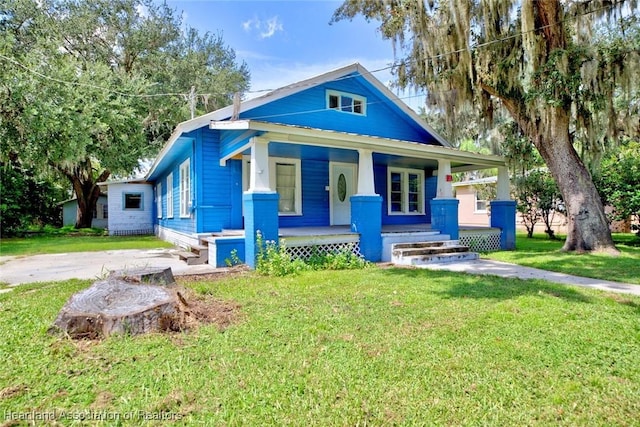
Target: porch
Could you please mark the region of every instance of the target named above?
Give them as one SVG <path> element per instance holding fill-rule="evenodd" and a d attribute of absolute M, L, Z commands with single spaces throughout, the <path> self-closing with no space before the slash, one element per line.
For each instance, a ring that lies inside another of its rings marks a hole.
<path fill-rule="evenodd" d="M 325 252 L 348 249 L 360 255 L 360 234 L 352 231 L 350 225 L 338 225 L 336 226 L 299 227 L 285 227 L 279 228 L 278 236 L 292 256 L 305 258 L 310 256 L 316 251 Z M 381 261 L 386 262 L 392 261 L 392 244 L 440 241 L 447 241 L 452 240 L 450 236 L 432 228 L 431 224 L 397 224 L 395 225 L 383 225 L 381 233 L 382 247 L 382 254 Z M 209 263 L 218 267 L 224 266 L 234 250 L 244 258 L 244 229 L 224 230 L 200 238 L 209 244 Z M 488 227 L 460 226 L 459 231 L 458 242 L 474 251 L 480 252 L 500 250 L 500 244 L 501 232 L 500 228 Z"/>

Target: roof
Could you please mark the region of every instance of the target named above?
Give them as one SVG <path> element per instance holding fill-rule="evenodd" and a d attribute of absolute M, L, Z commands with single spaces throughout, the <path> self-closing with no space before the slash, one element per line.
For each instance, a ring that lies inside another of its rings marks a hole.
<path fill-rule="evenodd" d="M 455 187 L 474 185 L 481 185 L 497 183 L 499 177 L 495 176 L 494 176 L 482 178 L 467 180 L 453 183 L 452 185 Z"/>
<path fill-rule="evenodd" d="M 418 114 L 405 104 L 390 90 L 359 63 L 353 64 L 277 89 L 255 98 L 241 102 L 236 114 L 239 114 L 305 90 L 311 87 L 321 85 L 354 73 L 358 74 L 390 100 L 393 104 L 424 130 L 430 134 L 444 147 L 451 147 L 450 143 L 441 136 L 422 119 Z M 156 158 L 146 177 L 151 177 L 162 160 L 172 148 L 178 139 L 184 134 L 206 126 L 213 122 L 228 120 L 234 115 L 234 106 L 230 105 L 223 108 L 183 122 L 178 124 L 165 145 Z"/>

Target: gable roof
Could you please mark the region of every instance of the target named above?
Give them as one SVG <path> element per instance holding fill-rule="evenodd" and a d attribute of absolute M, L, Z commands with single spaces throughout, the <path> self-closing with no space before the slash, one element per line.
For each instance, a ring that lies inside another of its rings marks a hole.
<path fill-rule="evenodd" d="M 374 87 L 394 105 L 421 128 L 433 136 L 436 141 L 445 147 L 451 147 L 450 143 L 441 136 L 432 128 L 414 111 L 403 102 L 370 72 L 357 62 L 352 64 L 275 90 L 263 95 L 240 103 L 239 108 L 235 113 L 239 114 L 289 96 L 318 85 L 344 78 L 355 73 L 359 75 Z M 230 119 L 234 114 L 234 105 L 228 106 L 181 123 L 177 125 L 174 131 L 163 148 L 158 155 L 148 173 L 147 178 L 152 175 L 162 159 L 170 150 L 181 135 L 206 126 L 213 121 L 221 121 Z"/>

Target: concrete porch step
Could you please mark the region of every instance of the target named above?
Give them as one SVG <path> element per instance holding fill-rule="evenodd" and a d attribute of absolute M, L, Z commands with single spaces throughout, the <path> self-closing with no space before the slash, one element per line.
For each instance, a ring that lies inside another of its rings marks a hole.
<path fill-rule="evenodd" d="M 451 253 L 463 253 L 469 251 L 469 247 L 460 245 L 442 245 L 444 246 L 421 247 L 417 247 L 394 249 L 393 256 L 403 257 L 421 255 L 433 255 Z"/>
<path fill-rule="evenodd" d="M 186 251 L 181 251 L 177 253 L 180 260 L 184 261 L 189 265 L 199 265 L 204 264 L 208 262 L 208 255 L 206 256 L 199 255 L 195 253 Z"/>
<path fill-rule="evenodd" d="M 402 262 L 397 262 L 397 264 L 406 265 L 421 265 L 449 263 L 462 261 L 475 260 L 479 258 L 479 254 L 474 252 L 463 252 L 459 253 L 448 253 L 428 255 L 415 255 L 403 257 Z"/>
<path fill-rule="evenodd" d="M 459 240 L 438 240 L 440 241 L 406 242 L 397 243 L 392 245 L 392 262 L 396 264 L 405 265 L 421 265 L 439 263 L 446 263 L 467 260 L 472 260 L 480 258 L 477 253 L 469 251 L 469 247 L 459 244 Z"/>

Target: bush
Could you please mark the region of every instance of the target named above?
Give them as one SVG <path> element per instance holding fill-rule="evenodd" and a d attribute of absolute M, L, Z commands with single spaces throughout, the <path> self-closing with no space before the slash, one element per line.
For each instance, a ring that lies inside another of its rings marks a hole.
<path fill-rule="evenodd" d="M 261 274 L 272 276 L 284 276 L 310 270 L 327 270 L 361 269 L 371 265 L 363 258 L 353 253 L 352 246 L 338 251 L 328 252 L 322 252 L 315 248 L 311 257 L 306 261 L 300 258 L 295 258 L 288 252 L 284 243 L 279 244 L 274 241 L 264 241 L 260 232 L 257 235 L 258 254 L 256 264 L 256 270 Z"/>

